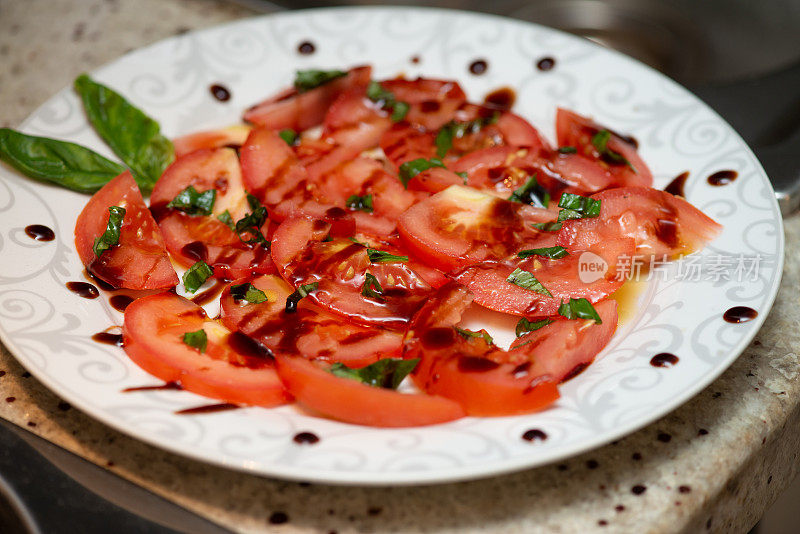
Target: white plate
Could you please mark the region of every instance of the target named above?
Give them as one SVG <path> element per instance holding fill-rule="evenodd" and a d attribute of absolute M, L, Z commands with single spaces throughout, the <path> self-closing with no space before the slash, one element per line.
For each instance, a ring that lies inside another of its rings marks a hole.
<path fill-rule="evenodd" d="M 115 88 L 160 121 L 167 136 L 236 122 L 243 109 L 292 82 L 294 69 L 342 67 L 365 63 L 374 65 L 377 77 L 423 75 L 458 79 L 473 100 L 507 84 L 518 91 L 517 110 L 552 140 L 556 106 L 568 107 L 636 137 L 660 188 L 681 171 L 691 171 L 685 194 L 691 202 L 725 226 L 722 235 L 697 257 L 705 265 L 698 282 L 684 277 L 689 258 L 665 267 L 666 274 L 644 284 L 639 307 L 591 367 L 561 388 L 563 396 L 552 409 L 528 416 L 466 419 L 434 427 L 398 430 L 365 428 L 302 415 L 289 406 L 272 410 L 251 408 L 198 416 L 175 416 L 174 410 L 208 403 L 205 399 L 183 392 L 121 393 L 122 388 L 158 383 L 128 360 L 122 350 L 90 341 L 90 336 L 122 320 L 105 297 L 85 301 L 64 288 L 67 281 L 84 279 L 72 236 L 75 220 L 88 197 L 23 178 L 5 165 L 0 169 L 0 336 L 19 361 L 54 392 L 97 419 L 140 440 L 196 459 L 269 476 L 330 483 L 380 485 L 440 482 L 491 475 L 547 463 L 605 444 L 663 416 L 700 391 L 724 371 L 751 340 L 769 311 L 778 287 L 783 257 L 783 226 L 768 178 L 747 146 L 728 125 L 690 93 L 650 68 L 579 38 L 528 23 L 465 12 L 411 8 L 346 8 L 303 11 L 255 18 L 172 38 L 129 54 L 94 73 L 95 78 Z M 76 96 L 66 88 L 35 112 L 22 126 L 25 131 L 79 142 L 111 155 L 88 125 Z M 757 319 L 740 325 L 723 322 L 722 313 L 732 306 L 748 306 L 760 312 Z M 56 230 L 57 240 L 47 243 L 32 241 L 22 232 L 25 225 L 45 224 Z M 704 178 L 721 169 L 737 170 L 739 178 L 725 187 L 711 187 Z M 656 368 L 649 364 L 652 355 L 670 351 L 681 359 L 673 368 Z M 208 89 L 211 83 L 222 83 L 232 90 L 232 99 L 224 104 L 213 99 Z M 306 429 L 322 437 L 316 445 L 296 445 L 291 437 Z M 742 254 L 745 268 L 759 262 L 756 274 L 738 282 L 735 269 Z M 546 431 L 547 440 L 527 442 L 520 436 L 531 427 Z M 475 59 L 487 59 L 488 71 L 478 77 L 467 69 Z M 537 60 L 547 55 L 556 59 L 555 69 L 545 72 L 536 69 Z M 725 280 L 714 263 L 716 256 L 733 259 Z M 317 46 L 314 55 L 299 55 L 298 44 L 309 39 Z"/>

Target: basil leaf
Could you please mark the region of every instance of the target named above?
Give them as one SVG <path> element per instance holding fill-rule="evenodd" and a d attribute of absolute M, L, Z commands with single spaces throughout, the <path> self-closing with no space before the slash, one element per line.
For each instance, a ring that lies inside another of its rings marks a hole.
<path fill-rule="evenodd" d="M 185 332 L 182 339 L 183 343 L 198 350 L 202 353 L 205 353 L 207 346 L 207 336 L 206 332 L 202 329 L 194 332 Z"/>
<path fill-rule="evenodd" d="M 467 185 L 468 179 L 468 173 L 466 172 L 456 172 L 455 174 L 462 178 L 463 182 L 463 185 Z"/>
<path fill-rule="evenodd" d="M 235 231 L 235 224 L 229 211 L 227 208 L 224 212 L 217 216 L 218 220 L 230 228 L 230 229 Z"/>
<path fill-rule="evenodd" d="M 532 205 L 536 207 L 547 208 L 550 201 L 550 196 L 546 189 L 539 185 L 535 174 L 528 179 L 524 185 L 514 191 L 508 200 Z"/>
<path fill-rule="evenodd" d="M 346 200 L 346 206 L 352 209 L 363 211 L 369 213 L 373 213 L 373 196 L 370 194 L 365 196 L 353 195 L 349 196 Z"/>
<path fill-rule="evenodd" d="M 395 95 L 390 91 L 384 88 L 380 83 L 373 80 L 368 85 L 366 91 L 366 95 L 370 100 L 379 104 L 383 109 L 392 111 L 390 118 L 394 122 L 398 122 L 404 119 L 410 107 L 408 103 L 396 100 Z"/>
<path fill-rule="evenodd" d="M 466 339 L 471 338 L 482 338 L 487 344 L 492 345 L 493 343 L 493 337 L 484 330 L 478 331 L 472 331 L 467 329 L 463 329 L 456 326 L 454 328 L 456 332 Z"/>
<path fill-rule="evenodd" d="M 125 208 L 114 206 L 108 207 L 109 217 L 106 229 L 103 234 L 94 239 L 93 250 L 96 257 L 100 257 L 103 252 L 118 244 L 119 242 L 121 226 L 126 212 Z"/>
<path fill-rule="evenodd" d="M 318 282 L 313 282 L 313 283 L 301 285 L 290 295 L 286 298 L 285 311 L 287 313 L 293 313 L 297 311 L 297 305 L 299 301 L 313 291 L 317 290 L 318 286 Z"/>
<path fill-rule="evenodd" d="M 159 124 L 140 110 L 132 105 L 123 97 L 111 89 L 92 80 L 85 74 L 78 77 L 74 82 L 75 90 L 81 98 L 88 118 L 99 135 L 131 170 L 134 177 L 143 193 L 148 193 L 167 167 L 174 159 L 174 149 L 171 141 L 161 134 Z"/>
<path fill-rule="evenodd" d="M 509 276 L 506 280 L 508 282 L 523 288 L 531 290 L 544 295 L 552 297 L 552 294 L 537 280 L 533 274 L 517 267 Z"/>
<path fill-rule="evenodd" d="M 338 78 L 345 76 L 347 72 L 339 70 L 333 70 L 327 71 L 312 69 L 310 70 L 296 71 L 296 76 L 294 82 L 294 86 L 300 93 L 305 92 L 325 84 Z"/>
<path fill-rule="evenodd" d="M 559 231 L 562 227 L 562 223 L 557 221 L 550 221 L 552 222 L 538 223 L 532 223 L 531 226 L 539 230 L 548 232 Z"/>
<path fill-rule="evenodd" d="M 452 147 L 454 135 L 453 128 L 449 126 L 454 123 L 451 122 L 442 127 L 435 138 L 435 144 L 437 148 L 437 153 L 438 158 L 444 158 L 447 153 Z"/>
<path fill-rule="evenodd" d="M 367 366 L 356 369 L 351 368 L 339 362 L 335 363 L 329 368 L 329 372 L 338 377 L 352 379 L 370 386 L 391 389 L 396 389 L 407 375 L 416 367 L 420 360 L 419 358 L 413 359 L 385 358 Z"/>
<path fill-rule="evenodd" d="M 602 201 L 569 193 L 563 193 L 559 201 L 559 207 L 563 208 L 559 214 L 558 221 L 580 218 L 592 218 L 600 216 L 601 202 Z"/>
<path fill-rule="evenodd" d="M 404 256 L 396 255 L 383 251 L 376 250 L 371 248 L 367 248 L 369 259 L 372 263 L 387 262 L 409 262 L 409 256 Z"/>
<path fill-rule="evenodd" d="M 266 294 L 261 290 L 257 288 L 250 283 L 242 283 L 244 284 L 232 285 L 230 288 L 230 293 L 234 300 L 239 301 L 244 300 L 250 303 L 255 304 L 261 303 L 268 300 Z"/>
<path fill-rule="evenodd" d="M 292 129 L 282 129 L 278 134 L 281 139 L 285 141 L 288 145 L 293 146 L 296 144 L 299 137 L 298 133 Z"/>
<path fill-rule="evenodd" d="M 198 261 L 189 268 L 184 274 L 182 278 L 184 286 L 187 292 L 194 293 L 204 284 L 206 280 L 212 276 L 214 271 L 213 268 L 203 261 Z"/>
<path fill-rule="evenodd" d="M 573 154 L 577 153 L 577 148 L 573 146 L 562 146 L 557 149 L 558 152 L 562 154 Z"/>
<path fill-rule="evenodd" d="M 82 193 L 94 193 L 116 176 L 125 171 L 124 167 L 107 159 L 91 150 L 80 145 L 48 138 L 27 135 L 8 128 L 0 128 L 0 160 L 4 161 L 28 177 L 48 182 Z"/>
<path fill-rule="evenodd" d="M 526 334 L 537 330 L 554 322 L 552 319 L 544 319 L 532 322 L 525 318 L 521 318 L 516 326 L 516 337 L 520 337 Z"/>
<path fill-rule="evenodd" d="M 596 324 L 602 324 L 602 320 L 592 305 L 587 299 L 583 298 L 576 299 L 570 298 L 568 302 L 561 301 L 558 311 L 558 314 L 568 319 L 594 319 Z"/>
<path fill-rule="evenodd" d="M 437 156 L 442 159 L 452 147 L 453 139 L 462 137 L 479 132 L 484 126 L 497 123 L 499 117 L 499 113 L 495 112 L 489 117 L 481 117 L 468 121 L 459 122 L 457 121 L 451 121 L 444 125 L 439 131 L 435 139 L 435 143 L 437 147 Z"/>
<path fill-rule="evenodd" d="M 261 232 L 261 228 L 268 216 L 266 208 L 262 205 L 254 195 L 247 193 L 247 200 L 252 211 L 236 222 L 233 229 L 239 237 L 240 241 L 250 245 L 260 244 L 269 250 L 271 244 Z M 248 239 L 243 238 L 245 234 L 250 234 L 252 237 Z"/>
<path fill-rule="evenodd" d="M 522 258 L 527 258 L 533 256 L 540 256 L 552 259 L 559 259 L 569 255 L 566 249 L 561 246 L 555 246 L 549 247 L 523 250 L 517 253 L 517 257 Z"/>
<path fill-rule="evenodd" d="M 190 185 L 180 192 L 168 203 L 166 207 L 176 209 L 192 216 L 206 216 L 211 215 L 216 197 L 216 190 L 210 189 L 200 194 L 194 187 Z"/>
<path fill-rule="evenodd" d="M 604 129 L 593 135 L 591 142 L 600 155 L 601 159 L 611 164 L 624 164 L 629 167 L 632 171 L 638 174 L 638 172 L 634 166 L 630 162 L 630 161 L 619 153 L 609 148 L 607 144 L 610 139 L 611 135 L 610 131 Z"/>
<path fill-rule="evenodd" d="M 400 167 L 398 177 L 406 189 L 408 184 L 408 183 L 413 177 L 426 170 L 436 167 L 446 168 L 442 161 L 439 159 L 432 158 L 432 159 L 420 158 L 403 163 Z"/>
<path fill-rule="evenodd" d="M 370 273 L 366 273 L 365 277 L 365 281 L 362 287 L 361 292 L 362 295 L 369 298 L 373 298 L 380 301 L 384 301 L 383 296 L 383 289 L 375 276 Z"/>
<path fill-rule="evenodd" d="M 395 123 L 402 121 L 406 116 L 411 106 L 407 103 L 402 101 L 397 101 L 392 108 L 392 112 L 390 116 L 390 120 Z"/>

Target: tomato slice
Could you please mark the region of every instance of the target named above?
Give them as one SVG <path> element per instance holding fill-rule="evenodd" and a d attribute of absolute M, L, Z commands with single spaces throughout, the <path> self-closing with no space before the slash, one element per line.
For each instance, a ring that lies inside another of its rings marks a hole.
<path fill-rule="evenodd" d="M 333 80 L 318 87 L 301 93 L 297 91 L 294 87 L 287 89 L 247 110 L 244 115 L 244 120 L 255 125 L 277 130 L 288 128 L 299 132 L 322 123 L 330 106 L 341 93 L 353 88 L 365 88 L 371 79 L 371 66 L 361 66 L 349 70 L 347 75 Z"/>
<path fill-rule="evenodd" d="M 397 101 L 406 102 L 410 107 L 405 117 L 406 121 L 432 131 L 437 129 L 452 119 L 459 107 L 466 102 L 466 96 L 463 90 L 457 82 L 450 80 L 443 80 L 420 78 L 409 80 L 402 78 L 396 78 L 380 82 L 383 87 L 393 93 Z"/>
<path fill-rule="evenodd" d="M 125 172 L 109 182 L 93 195 L 78 217 L 75 228 L 75 239 L 76 249 L 82 262 L 93 275 L 115 287 L 138 290 L 167 288 L 178 284 L 178 278 L 168 256 L 159 227 L 145 204 L 138 186 L 129 172 Z M 93 251 L 94 240 L 105 232 L 109 219 L 109 209 L 112 205 L 125 208 L 126 212 L 122 222 L 118 244 L 106 250 L 98 258 Z"/>
<path fill-rule="evenodd" d="M 223 291 L 221 298 L 221 319 L 224 325 L 231 329 L 240 331 L 273 350 L 288 354 L 299 354 L 305 357 L 331 362 L 342 362 L 351 367 L 361 367 L 386 357 L 395 357 L 399 355 L 401 340 L 400 334 L 356 325 L 326 311 L 307 298 L 301 299 L 297 304 L 295 312 L 286 313 L 286 300 L 295 290 L 278 276 L 262 276 L 251 280 L 243 279 L 233 283 L 238 284 L 248 282 L 265 293 L 267 301 L 255 304 L 234 299 L 230 293 L 230 286 Z"/>
<path fill-rule="evenodd" d="M 394 125 L 383 134 L 380 140 L 380 146 L 389 161 L 397 168 L 405 162 L 417 159 L 430 159 L 436 157 L 435 138 L 436 134 L 418 126 L 414 126 L 408 122 L 404 121 Z"/>
<path fill-rule="evenodd" d="M 154 188 L 151 198 L 151 210 L 157 217 L 169 252 L 182 265 L 189 266 L 202 260 L 214 268 L 214 276 L 223 279 L 235 279 L 251 273 L 275 273 L 274 267 L 267 249 L 261 244 L 249 244 L 242 241 L 237 234 L 216 218 L 227 210 L 233 221 L 237 221 L 249 211 L 238 158 L 234 149 L 227 148 L 208 150 L 198 150 L 177 159 L 165 172 Z M 193 216 L 166 207 L 171 200 L 188 186 L 192 186 L 201 193 L 211 189 L 217 190 L 212 216 Z M 268 223 L 266 220 L 260 231 L 266 236 L 268 232 Z"/>
<path fill-rule="evenodd" d="M 294 217 L 282 222 L 274 236 L 272 250 L 273 260 L 278 267 L 282 277 L 295 287 L 302 284 L 319 283 L 318 289 L 308 296 L 326 309 L 349 318 L 353 322 L 367 326 L 378 326 L 395 330 L 403 329 L 431 291 L 430 285 L 405 262 L 395 261 L 372 263 L 368 255 L 367 248 L 346 238 L 336 237 L 330 235 L 331 225 L 325 221 Z M 364 296 L 363 292 L 368 273 L 375 277 L 384 293 L 380 296 Z M 402 255 L 401 251 L 382 245 L 381 251 Z M 330 236 L 329 241 L 323 240 Z"/>
<path fill-rule="evenodd" d="M 404 343 L 404 358 L 420 358 L 420 362 L 412 374 L 415 383 L 426 392 L 456 400 L 470 416 L 495 416 L 527 413 L 545 408 L 558 398 L 557 378 L 546 374 L 537 374 L 527 371 L 531 364 L 521 366 L 512 359 L 525 354 L 528 361 L 539 357 L 532 354 L 533 349 L 520 348 L 515 351 L 507 352 L 488 344 L 482 337 L 461 336 L 453 327 L 472 300 L 468 290 L 455 284 L 450 284 L 440 289 L 417 314 L 409 327 Z M 569 358 L 569 354 L 542 354 L 543 358 Z"/>
<path fill-rule="evenodd" d="M 622 136 L 596 123 L 590 119 L 559 107 L 556 118 L 556 129 L 559 146 L 571 146 L 576 148 L 578 154 L 598 161 L 614 178 L 614 185 L 619 187 L 630 186 L 652 186 L 652 173 L 638 153 L 636 143 L 631 138 Z M 630 165 L 622 161 L 615 161 L 602 155 L 592 143 L 593 137 L 602 130 L 609 131 L 610 137 L 607 143 L 607 148 L 623 157 Z"/>
<path fill-rule="evenodd" d="M 322 137 L 331 139 L 337 144 L 350 147 L 359 152 L 377 147 L 384 132 L 393 124 L 386 111 L 381 110 L 378 106 L 367 98 L 363 87 L 358 87 L 342 93 L 332 104 L 325 117 L 323 128 Z"/>
<path fill-rule="evenodd" d="M 407 210 L 398 220 L 398 230 L 405 246 L 423 261 L 446 272 L 451 272 L 482 261 L 502 259 L 523 248 L 525 243 L 538 242 L 543 234 L 532 227 L 531 223 L 547 222 L 556 218 L 553 212 L 516 202 L 509 201 L 459 185 L 455 185 L 416 204 Z"/>
<path fill-rule="evenodd" d="M 457 403 L 442 397 L 420 394 L 408 394 L 363 384 L 351 379 L 338 377 L 328 372 L 316 364 L 303 358 L 277 353 L 275 357 L 279 374 L 286 387 L 299 403 L 326 416 L 348 423 L 381 427 L 408 427 L 438 424 L 461 418 L 465 415 L 464 410 Z"/>
<path fill-rule="evenodd" d="M 175 150 L 175 154 L 178 158 L 196 150 L 229 147 L 239 147 L 244 144 L 252 127 L 245 125 L 235 125 L 230 127 L 213 130 L 199 132 L 179 137 L 172 141 Z"/>
<path fill-rule="evenodd" d="M 496 311 L 530 317 L 543 317 L 556 315 L 562 299 L 567 301 L 571 298 L 585 298 L 594 304 L 620 288 L 626 279 L 634 251 L 634 239 L 617 237 L 616 239 L 606 239 L 583 250 L 572 250 L 569 256 L 557 259 L 535 256 L 525 259 L 512 256 L 501 262 L 487 262 L 465 269 L 456 276 L 457 281 L 467 286 L 475 295 L 475 302 Z M 508 277 L 518 268 L 531 273 L 552 296 L 508 282 Z M 536 246 L 551 246 L 552 242 L 539 241 Z"/>
<path fill-rule="evenodd" d="M 227 402 L 270 407 L 284 404 L 291 400 L 278 377 L 269 351 L 240 334 L 232 333 L 217 322 L 207 318 L 203 309 L 190 301 L 171 293 L 163 293 L 136 299 L 125 311 L 123 330 L 124 349 L 130 358 L 144 370 L 162 380 L 179 382 L 185 390 Z M 183 343 L 183 334 L 204 329 L 207 336 L 207 347 L 204 353 Z"/>
<path fill-rule="evenodd" d="M 600 215 L 596 218 L 565 221 L 558 235 L 558 244 L 569 249 L 582 249 L 622 237 L 635 239 L 635 256 L 656 257 L 673 256 L 698 250 L 706 243 L 714 239 L 721 230 L 721 226 L 682 198 L 657 189 L 638 187 L 608 189 L 591 197 L 601 201 Z"/>

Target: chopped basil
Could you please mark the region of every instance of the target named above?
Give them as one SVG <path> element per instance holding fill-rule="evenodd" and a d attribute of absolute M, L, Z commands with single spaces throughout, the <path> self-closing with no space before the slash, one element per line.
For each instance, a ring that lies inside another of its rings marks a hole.
<path fill-rule="evenodd" d="M 408 161 L 400 165 L 398 177 L 406 189 L 408 184 L 408 183 L 413 177 L 426 170 L 436 167 L 446 168 L 442 161 L 439 159 L 432 158 L 432 159 L 419 158 L 414 160 Z"/>
<path fill-rule="evenodd" d="M 532 332 L 544 327 L 554 322 L 552 319 L 544 319 L 532 322 L 525 318 L 521 318 L 516 326 L 516 337 L 520 337 L 530 332 Z"/>
<path fill-rule="evenodd" d="M 230 293 L 234 300 L 239 301 L 244 300 L 250 303 L 255 304 L 261 303 L 268 300 L 266 294 L 261 290 L 257 288 L 250 283 L 242 283 L 244 284 L 232 285 L 230 288 Z"/>
<path fill-rule="evenodd" d="M 407 375 L 416 367 L 420 360 L 419 358 L 413 359 L 385 358 L 367 366 L 356 369 L 351 368 L 339 362 L 335 363 L 330 367 L 329 372 L 338 377 L 352 379 L 370 386 L 391 389 L 396 389 Z"/>
<path fill-rule="evenodd" d="M 371 81 L 367 88 L 366 93 L 367 97 L 372 101 L 380 104 L 383 109 L 387 110 L 391 110 L 391 117 L 392 122 L 398 122 L 404 119 L 410 107 L 408 103 L 397 100 L 394 94 L 390 91 L 384 88 L 379 82 Z"/>
<path fill-rule="evenodd" d="M 601 201 L 578 195 L 569 193 L 563 193 L 559 202 L 559 207 L 563 209 L 560 211 L 557 219 L 559 222 L 570 219 L 589 218 L 599 217 L 601 206 Z"/>
<path fill-rule="evenodd" d="M 549 247 L 523 250 L 518 252 L 517 255 L 520 258 L 527 258 L 533 256 L 540 256 L 552 259 L 559 259 L 568 255 L 567 250 L 561 246 L 555 246 Z"/>
<path fill-rule="evenodd" d="M 167 208 L 173 208 L 192 216 L 211 216 L 216 197 L 216 190 L 212 189 L 200 193 L 191 185 L 184 189 L 167 204 Z"/>
<path fill-rule="evenodd" d="M 100 257 L 103 252 L 118 244 L 119 242 L 121 226 L 126 212 L 125 208 L 114 206 L 108 207 L 109 217 L 106 229 L 103 234 L 94 239 L 93 250 L 96 257 Z"/>
<path fill-rule="evenodd" d="M 206 332 L 202 329 L 194 332 L 185 332 L 182 339 L 183 343 L 198 350 L 202 353 L 205 353 L 207 346 L 207 336 Z"/>
<path fill-rule="evenodd" d="M 395 255 L 384 251 L 376 250 L 371 248 L 367 248 L 367 251 L 370 261 L 374 263 L 385 262 L 405 262 L 409 261 L 409 257 L 405 256 Z"/>
<path fill-rule="evenodd" d="M 8 128 L 0 128 L 0 160 L 4 161 L 28 177 L 44 181 L 82 193 L 92 193 L 126 170 L 123 166 L 106 158 L 83 146 L 63 141 L 42 137 L 26 135 Z"/>
<path fill-rule="evenodd" d="M 373 298 L 380 301 L 383 301 L 383 289 L 375 276 L 370 273 L 366 273 L 365 277 L 365 281 L 362 287 L 361 292 L 362 295 L 369 298 Z"/>
<path fill-rule="evenodd" d="M 435 143 L 437 148 L 437 156 L 442 159 L 452 147 L 454 139 L 461 138 L 465 136 L 479 132 L 484 126 L 497 123 L 500 114 L 496 112 L 489 117 L 480 117 L 474 120 L 461 122 L 455 121 L 451 121 L 444 125 L 439 131 L 435 139 Z"/>
<path fill-rule="evenodd" d="M 547 208 L 550 201 L 550 196 L 546 189 L 539 185 L 535 175 L 532 175 L 524 185 L 514 191 L 508 200 L 532 205 L 536 207 Z"/>
<path fill-rule="evenodd" d="M 561 146 L 563 147 L 559 147 L 557 151 L 562 154 L 573 154 L 577 153 L 577 148 L 573 146 Z"/>
<path fill-rule="evenodd" d="M 463 185 L 467 185 L 468 179 L 468 173 L 464 171 L 460 172 L 456 172 L 455 174 L 462 178 L 463 182 Z"/>
<path fill-rule="evenodd" d="M 548 232 L 559 231 L 562 227 L 562 222 L 552 221 L 551 222 L 539 223 L 532 223 L 531 226 L 539 230 Z"/>
<path fill-rule="evenodd" d="M 509 276 L 506 280 L 508 282 L 523 288 L 531 290 L 544 295 L 552 297 L 552 294 L 537 280 L 533 274 L 517 267 Z"/>
<path fill-rule="evenodd" d="M 363 196 L 353 195 L 349 196 L 346 200 L 346 206 L 354 210 L 365 211 L 363 212 L 372 213 L 373 211 L 373 196 L 371 194 Z"/>
<path fill-rule="evenodd" d="M 292 129 L 281 129 L 278 134 L 281 139 L 285 141 L 288 145 L 293 146 L 297 143 L 299 136 L 297 132 Z"/>
<path fill-rule="evenodd" d="M 285 313 L 293 313 L 297 311 L 297 305 L 299 301 L 313 291 L 317 290 L 319 283 L 314 281 L 313 283 L 301 285 L 290 295 L 286 298 Z"/>
<path fill-rule="evenodd" d="M 297 71 L 294 82 L 294 86 L 299 93 L 305 92 L 325 84 L 338 78 L 345 76 L 347 72 L 339 70 L 333 70 L 327 71 L 312 69 L 310 70 Z"/>
<path fill-rule="evenodd" d="M 615 164 L 623 164 L 629 167 L 633 172 L 638 173 L 638 172 L 628 159 L 623 156 L 619 153 L 609 148 L 608 145 L 611 135 L 610 131 L 604 129 L 593 135 L 591 142 L 600 155 L 601 158 L 608 163 Z"/>
<path fill-rule="evenodd" d="M 247 199 L 251 212 L 247 214 L 241 219 L 236 222 L 234 229 L 242 242 L 252 245 L 259 244 L 266 248 L 270 248 L 270 243 L 265 237 L 261 231 L 261 227 L 267 219 L 267 211 L 265 207 L 261 205 L 257 198 L 251 194 L 247 194 Z M 244 239 L 243 234 L 249 234 L 253 237 L 249 239 Z"/>
<path fill-rule="evenodd" d="M 456 326 L 455 328 L 456 332 L 466 339 L 471 338 L 482 338 L 487 344 L 491 345 L 493 344 L 493 340 L 492 336 L 488 334 L 485 330 L 477 331 L 472 331 L 467 329 L 463 329 Z"/>
<path fill-rule="evenodd" d="M 205 282 L 209 278 L 213 275 L 214 269 L 203 261 L 198 261 L 189 268 L 184 274 L 182 278 L 184 286 L 187 292 L 192 293 L 196 292 Z"/>
<path fill-rule="evenodd" d="M 230 229 L 235 231 L 235 224 L 229 211 L 226 209 L 224 212 L 217 216 L 218 220 L 230 228 Z"/>
<path fill-rule="evenodd" d="M 587 299 L 583 298 L 576 299 L 570 298 L 568 302 L 561 301 L 558 311 L 558 314 L 568 319 L 594 319 L 596 324 L 602 324 L 602 321 L 599 315 L 592 305 Z"/>

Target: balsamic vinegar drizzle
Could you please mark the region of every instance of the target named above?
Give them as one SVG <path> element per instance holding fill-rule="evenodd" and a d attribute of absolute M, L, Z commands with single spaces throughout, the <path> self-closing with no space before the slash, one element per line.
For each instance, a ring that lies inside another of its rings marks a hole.
<path fill-rule="evenodd" d="M 731 170 L 721 170 L 710 175 L 707 179 L 708 183 L 713 186 L 722 186 L 727 185 L 734 181 L 738 176 L 737 171 Z"/>
<path fill-rule="evenodd" d="M 215 404 L 204 405 L 180 410 L 173 412 L 178 415 L 190 415 L 211 413 L 242 408 L 238 405 L 229 403 L 217 403 Z"/>
<path fill-rule="evenodd" d="M 298 45 L 298 52 L 303 55 L 309 55 L 314 53 L 316 49 L 314 44 L 309 41 L 304 41 Z"/>
<path fill-rule="evenodd" d="M 121 333 L 117 334 L 112 333 L 108 332 L 100 332 L 92 335 L 91 339 L 96 342 L 110 345 L 119 347 L 123 347 L 123 337 Z"/>
<path fill-rule="evenodd" d="M 539 429 L 530 429 L 525 432 L 521 436 L 523 440 L 531 442 L 534 441 L 543 441 L 547 439 L 547 434 L 543 431 Z"/>
<path fill-rule="evenodd" d="M 506 111 L 512 108 L 516 99 L 516 93 L 511 87 L 502 87 L 491 92 L 484 97 L 484 105 L 492 109 Z"/>
<path fill-rule="evenodd" d="M 220 84 L 212 84 L 209 89 L 211 93 L 214 98 L 221 102 L 225 102 L 231 99 L 231 94 L 230 90 L 226 87 Z"/>
<path fill-rule="evenodd" d="M 171 390 L 181 391 L 184 388 L 177 382 L 171 381 L 160 385 L 146 386 L 131 387 L 121 390 L 126 393 L 131 392 L 148 391 Z"/>
<path fill-rule="evenodd" d="M 129 305 L 135 300 L 131 297 L 126 295 L 113 295 L 109 300 L 111 307 L 120 312 L 124 312 L 128 305 Z"/>
<path fill-rule="evenodd" d="M 537 69 L 541 71 L 548 71 L 553 69 L 556 63 L 554 58 L 550 57 L 544 57 L 539 59 L 536 65 Z"/>
<path fill-rule="evenodd" d="M 66 283 L 66 288 L 81 297 L 88 299 L 96 299 L 99 295 L 99 291 L 96 286 L 87 282 L 70 281 Z"/>
<path fill-rule="evenodd" d="M 296 434 L 293 438 L 293 441 L 298 444 L 306 444 L 310 445 L 318 443 L 320 440 L 319 436 L 311 432 L 304 431 Z"/>
<path fill-rule="evenodd" d="M 689 172 L 685 171 L 677 176 L 665 187 L 664 191 L 677 196 L 685 197 L 684 187 L 687 180 L 689 176 Z"/>
<path fill-rule="evenodd" d="M 727 322 L 736 324 L 750 321 L 754 319 L 758 316 L 758 312 L 750 307 L 740 306 L 736 306 L 727 310 L 723 315 L 723 319 Z"/>
<path fill-rule="evenodd" d="M 477 75 L 481 75 L 485 73 L 488 69 L 488 61 L 481 59 L 472 62 L 469 66 L 469 70 L 472 74 Z"/>
<path fill-rule="evenodd" d="M 669 353 L 659 353 L 651 358 L 650 365 L 657 367 L 671 367 L 678 363 L 679 359 L 676 355 Z"/>
<path fill-rule="evenodd" d="M 25 233 L 31 238 L 37 241 L 44 241 L 42 242 L 52 241 L 55 239 L 55 235 L 54 231 L 50 228 L 44 225 L 37 224 L 33 224 L 28 226 L 24 228 Z"/>

